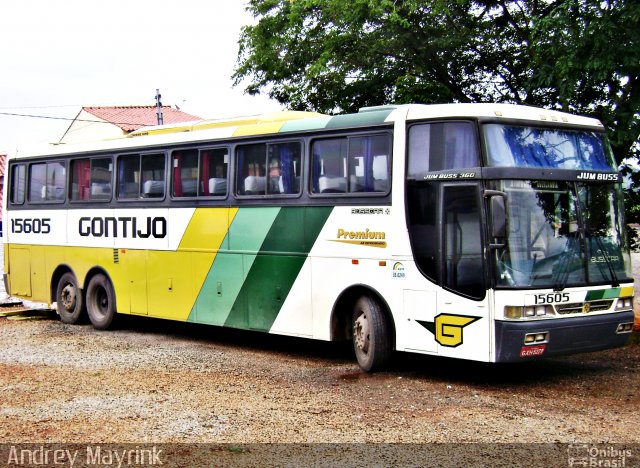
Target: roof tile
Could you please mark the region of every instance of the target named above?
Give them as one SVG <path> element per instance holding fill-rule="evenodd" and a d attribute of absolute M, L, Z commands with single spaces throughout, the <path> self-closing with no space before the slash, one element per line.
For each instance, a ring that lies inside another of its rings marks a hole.
<path fill-rule="evenodd" d="M 156 106 L 117 106 L 115 107 L 82 107 L 83 110 L 99 118 L 116 125 L 126 132 L 131 132 L 143 127 L 157 125 L 157 110 Z M 181 111 L 168 106 L 162 106 L 164 124 L 169 124 L 192 121 L 202 120 L 201 118 Z"/>

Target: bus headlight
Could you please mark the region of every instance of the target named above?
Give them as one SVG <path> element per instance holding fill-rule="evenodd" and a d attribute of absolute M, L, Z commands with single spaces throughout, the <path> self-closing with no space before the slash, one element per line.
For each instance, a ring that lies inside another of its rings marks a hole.
<path fill-rule="evenodd" d="M 554 311 L 552 305 L 536 305 L 534 306 L 506 306 L 504 310 L 504 317 L 507 319 L 526 319 L 554 315 Z"/>
<path fill-rule="evenodd" d="M 631 309 L 633 306 L 633 297 L 626 297 L 622 298 L 622 297 L 617 300 L 616 306 L 616 310 Z"/>

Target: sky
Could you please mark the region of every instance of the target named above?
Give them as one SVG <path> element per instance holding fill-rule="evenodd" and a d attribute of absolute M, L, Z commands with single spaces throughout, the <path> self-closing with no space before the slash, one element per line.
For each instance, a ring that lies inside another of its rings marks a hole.
<path fill-rule="evenodd" d="M 21 0 L 0 2 L 0 152 L 12 151 L 18 146 L 58 141 L 82 106 L 155 105 L 156 88 L 160 90 L 163 105 L 178 105 L 183 111 L 204 118 L 218 118 L 256 114 L 281 110 L 280 105 L 264 96 L 253 97 L 244 94 L 243 86 L 232 87 L 231 77 L 236 61 L 241 27 L 256 21 L 245 9 L 246 0 L 183 0 L 179 2 L 163 0 Z M 20 117 L 6 113 L 55 118 Z"/>

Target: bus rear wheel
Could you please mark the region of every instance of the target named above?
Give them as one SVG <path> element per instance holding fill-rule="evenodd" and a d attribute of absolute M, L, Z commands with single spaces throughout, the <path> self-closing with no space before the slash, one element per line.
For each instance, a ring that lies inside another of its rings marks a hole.
<path fill-rule="evenodd" d="M 368 296 L 362 296 L 356 302 L 354 307 L 352 324 L 353 326 L 352 332 L 354 349 L 359 366 L 366 372 L 374 372 L 382 369 L 387 365 L 391 355 L 391 346 L 387 319 L 378 301 Z"/>
<path fill-rule="evenodd" d="M 89 318 L 94 328 L 101 330 L 108 329 L 112 322 L 116 313 L 115 294 L 110 280 L 104 274 L 97 274 L 91 278 L 87 288 L 86 299 Z"/>
<path fill-rule="evenodd" d="M 81 289 L 80 289 L 75 275 L 70 272 L 66 272 L 60 279 L 57 284 L 56 297 L 57 311 L 63 323 L 74 324 L 79 322 L 83 314 L 83 307 L 84 303 Z"/>

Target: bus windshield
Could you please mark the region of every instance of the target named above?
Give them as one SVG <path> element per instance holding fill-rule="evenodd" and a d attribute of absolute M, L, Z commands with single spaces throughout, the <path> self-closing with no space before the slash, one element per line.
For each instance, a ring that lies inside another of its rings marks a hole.
<path fill-rule="evenodd" d="M 588 184 L 583 182 L 507 180 L 493 183 L 497 189 L 506 192 L 508 228 L 505 246 L 496 250 L 495 264 L 498 286 L 519 288 L 526 287 L 554 288 L 559 291 L 569 286 L 579 286 L 597 284 L 609 284 L 616 286 L 623 281 L 632 281 L 629 252 L 622 222 L 622 203 L 617 184 Z"/>
<path fill-rule="evenodd" d="M 596 132 L 583 130 L 577 131 L 555 128 L 543 128 L 516 126 L 496 124 L 488 124 L 483 126 L 484 134 L 487 144 L 488 166 L 505 167 L 551 168 L 565 169 L 607 171 L 616 170 L 611 152 L 602 135 Z"/>

